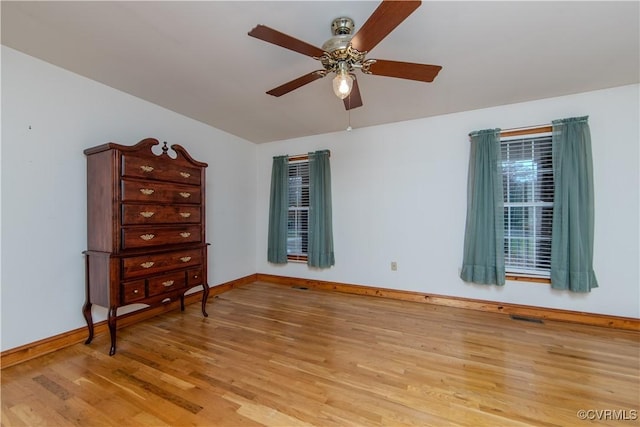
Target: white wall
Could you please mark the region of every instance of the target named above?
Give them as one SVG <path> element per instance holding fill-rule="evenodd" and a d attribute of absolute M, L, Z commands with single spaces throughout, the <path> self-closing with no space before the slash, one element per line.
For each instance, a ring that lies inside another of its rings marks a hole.
<path fill-rule="evenodd" d="M 147 136 L 184 146 L 195 159 L 207 162 L 207 238 L 212 244 L 209 251 L 209 284 L 214 285 L 255 273 L 255 169 L 245 166 L 255 163 L 255 145 L 206 125 L 2 46 L 2 190 L 1 194 L 2 220 L 1 237 L 2 351 L 85 326 L 81 311 L 84 300 L 84 263 L 82 253 L 86 248 L 86 162 L 83 149 L 108 142 L 132 145 Z M 94 321 L 105 319 L 104 311 L 94 308 Z"/>
<path fill-rule="evenodd" d="M 469 298 L 640 318 L 639 231 L 639 85 L 632 85 L 582 94 L 498 107 L 325 135 L 290 140 L 258 146 L 257 167 L 256 263 L 258 272 Z M 593 143 L 596 217 L 594 267 L 600 286 L 587 295 L 551 290 L 548 285 L 508 281 L 504 287 L 474 285 L 463 282 L 458 275 L 462 259 L 466 208 L 466 190 L 470 131 L 496 127 L 507 128 L 547 124 L 552 120 L 588 114 Z M 285 266 L 275 266 L 266 262 L 266 250 L 271 160 L 275 155 L 304 153 L 323 148 L 331 149 L 334 239 L 336 266 L 326 270 L 309 269 L 305 264 L 290 263 Z M 398 271 L 390 271 L 390 261 L 398 261 Z"/>

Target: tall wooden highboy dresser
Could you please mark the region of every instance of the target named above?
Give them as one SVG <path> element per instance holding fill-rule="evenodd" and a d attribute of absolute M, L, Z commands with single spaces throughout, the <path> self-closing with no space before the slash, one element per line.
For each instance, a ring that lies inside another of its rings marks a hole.
<path fill-rule="evenodd" d="M 132 146 L 109 143 L 84 150 L 87 160 L 87 181 L 88 247 L 85 252 L 86 272 L 86 301 L 82 309 L 89 331 L 88 344 L 93 340 L 94 330 L 91 309 L 93 304 L 106 307 L 111 341 L 110 355 L 115 355 L 117 311 L 119 307 L 139 303 L 154 307 L 180 300 L 180 308 L 184 311 L 184 293 L 196 287 L 202 287 L 202 314 L 207 317 L 206 304 L 209 291 L 207 280 L 207 244 L 205 240 L 205 172 L 207 164 L 194 160 L 183 147 L 174 144 L 169 148 L 165 141 L 161 153 L 155 154 L 152 148 L 160 143 L 157 139 L 147 138 Z"/>

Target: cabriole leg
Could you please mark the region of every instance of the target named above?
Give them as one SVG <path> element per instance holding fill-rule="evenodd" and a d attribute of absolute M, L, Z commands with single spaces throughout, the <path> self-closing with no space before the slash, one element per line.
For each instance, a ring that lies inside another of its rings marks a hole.
<path fill-rule="evenodd" d="M 203 283 L 203 289 L 202 308 L 202 312 L 204 317 L 208 317 L 208 315 L 206 311 L 206 304 L 208 299 L 209 291 L 209 287 L 207 283 Z"/>
<path fill-rule="evenodd" d="M 109 355 L 111 356 L 115 354 L 116 350 L 116 327 L 117 311 L 117 307 L 113 306 L 109 308 L 108 315 L 108 325 L 110 333 L 111 345 Z"/>
<path fill-rule="evenodd" d="M 89 333 L 88 338 L 85 342 L 85 344 L 90 344 L 94 336 L 94 325 L 93 323 L 91 310 L 92 304 L 88 301 L 86 301 L 83 307 L 82 312 L 87 324 L 88 330 Z"/>
<path fill-rule="evenodd" d="M 85 284 L 86 298 L 85 303 L 83 306 L 82 312 L 87 324 L 88 330 L 88 338 L 85 342 L 85 344 L 89 344 L 92 340 L 94 335 L 94 326 L 92 318 L 92 314 L 91 309 L 92 305 L 90 296 L 89 273 L 89 255 L 84 251 L 85 259 Z"/>

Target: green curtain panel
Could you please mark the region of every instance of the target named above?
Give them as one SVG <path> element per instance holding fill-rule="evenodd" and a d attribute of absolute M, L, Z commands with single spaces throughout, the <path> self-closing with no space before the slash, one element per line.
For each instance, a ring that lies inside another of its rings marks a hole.
<path fill-rule="evenodd" d="M 500 129 L 489 129 L 470 133 L 471 145 L 468 178 L 467 201 L 467 214 L 465 234 L 463 263 L 460 276 L 464 281 L 483 284 L 505 285 L 504 236 L 504 211 L 503 188 L 501 169 Z"/>
<path fill-rule="evenodd" d="M 554 205 L 551 254 L 551 287 L 555 289 L 567 290 L 575 292 L 588 292 L 598 286 L 593 267 L 594 213 L 594 197 L 591 140 L 587 116 L 553 121 L 552 143 L 553 147 L 554 189 Z"/>
<path fill-rule="evenodd" d="M 287 263 L 287 229 L 288 207 L 288 156 L 278 156 L 273 158 L 269 215 L 268 240 L 267 257 L 269 262 L 279 264 L 283 264 Z"/>
<path fill-rule="evenodd" d="M 331 188 L 331 176 L 329 158 L 330 154 L 328 150 L 323 150 L 309 153 L 309 174 L 310 196 L 308 259 L 307 264 L 312 267 L 327 268 L 335 264 L 334 250 L 333 245 Z"/>

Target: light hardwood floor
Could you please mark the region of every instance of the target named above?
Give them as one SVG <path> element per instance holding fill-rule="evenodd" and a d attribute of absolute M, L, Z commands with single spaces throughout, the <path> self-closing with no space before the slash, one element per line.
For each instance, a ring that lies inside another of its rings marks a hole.
<path fill-rule="evenodd" d="M 2 426 L 131 426 L 386 426 L 526 426 L 639 425 L 640 367 L 639 333 L 635 332 L 547 321 L 543 324 L 516 320 L 503 315 L 425 304 L 317 290 L 307 290 L 256 282 L 220 295 L 208 303 L 209 318 L 203 318 L 195 305 L 119 330 L 117 355 L 108 357 L 108 336 L 100 335 L 89 346 L 81 344 L 2 370 Z M 580 418 L 579 410 L 586 411 L 587 421 Z"/>

